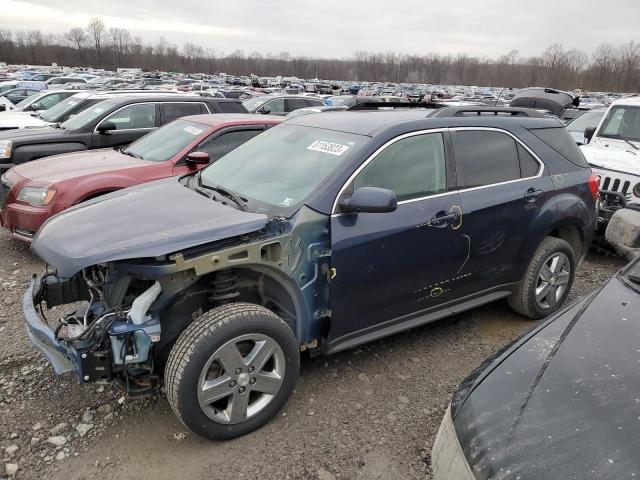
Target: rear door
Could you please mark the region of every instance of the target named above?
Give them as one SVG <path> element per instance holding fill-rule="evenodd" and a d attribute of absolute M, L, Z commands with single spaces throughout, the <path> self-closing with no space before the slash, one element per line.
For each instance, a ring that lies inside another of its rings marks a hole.
<path fill-rule="evenodd" d="M 527 241 L 532 228 L 539 228 L 541 221 L 550 221 L 553 214 L 547 207 L 553 204 L 554 187 L 549 176 L 544 173 L 544 165 L 529 149 L 512 135 L 502 130 L 486 128 L 461 128 L 452 130 L 457 179 L 461 204 L 464 214 L 461 231 L 470 244 L 469 258 L 461 272 L 465 276 L 455 293 L 456 298 L 480 295 L 486 290 L 521 280 L 523 268 L 533 252 Z"/>
<path fill-rule="evenodd" d="M 156 128 L 158 123 L 158 108 L 156 103 L 148 102 L 150 103 L 137 103 L 124 106 L 110 114 L 97 124 L 93 134 L 93 144 L 94 148 L 100 148 L 122 146 L 130 143 Z M 100 134 L 97 130 L 103 122 L 112 122 L 117 129 Z"/>
<path fill-rule="evenodd" d="M 285 114 L 298 109 L 305 108 L 308 106 L 306 99 L 302 98 L 286 98 L 285 101 Z"/>
<path fill-rule="evenodd" d="M 467 256 L 467 243 L 460 233 L 461 210 L 447 153 L 448 133 L 430 131 L 399 137 L 377 153 L 364 164 L 346 186 L 337 201 L 363 186 L 376 186 L 394 190 L 398 199 L 397 209 L 389 213 L 370 213 L 344 214 L 336 210 L 331 219 L 331 307 L 333 320 L 330 335 L 331 343 L 354 336 L 360 337 L 387 328 L 392 329 L 416 316 L 442 307 L 449 297 L 449 293 Z"/>
<path fill-rule="evenodd" d="M 160 121 L 159 126 L 164 125 L 176 119 L 184 116 L 204 114 L 205 113 L 209 113 L 204 103 L 196 102 L 168 102 L 159 104 L 160 112 Z"/>

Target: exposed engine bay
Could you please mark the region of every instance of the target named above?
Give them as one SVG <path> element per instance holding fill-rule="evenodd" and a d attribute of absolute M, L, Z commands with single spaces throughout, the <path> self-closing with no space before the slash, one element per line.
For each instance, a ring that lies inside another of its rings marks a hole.
<path fill-rule="evenodd" d="M 152 378 L 154 370 L 152 348 L 161 339 L 161 328 L 158 313 L 150 311 L 150 307 L 162 292 L 160 282 L 135 280 L 131 276 L 100 266 L 94 266 L 83 270 L 74 277 L 61 279 L 52 274 L 44 274 L 39 292 L 34 292 L 34 300 L 45 319 L 45 304 L 48 309 L 61 305 L 88 302 L 86 306 L 61 316 L 53 328 L 56 340 L 66 346 L 80 380 L 85 382 L 123 380 L 128 393 L 157 385 L 157 379 Z"/>

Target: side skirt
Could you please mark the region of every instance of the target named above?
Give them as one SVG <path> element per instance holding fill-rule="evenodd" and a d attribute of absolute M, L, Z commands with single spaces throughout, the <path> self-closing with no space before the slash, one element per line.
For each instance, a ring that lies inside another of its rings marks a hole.
<path fill-rule="evenodd" d="M 498 286 L 486 291 L 448 302 L 418 313 L 396 318 L 343 336 L 329 342 L 324 353 L 332 354 L 367 343 L 404 331 L 454 315 L 509 296 L 516 284 L 507 284 Z"/>

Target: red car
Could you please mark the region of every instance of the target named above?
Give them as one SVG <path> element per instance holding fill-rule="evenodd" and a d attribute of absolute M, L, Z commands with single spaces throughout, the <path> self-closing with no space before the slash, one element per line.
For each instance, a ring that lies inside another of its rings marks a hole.
<path fill-rule="evenodd" d="M 263 115 L 252 115 L 217 114 L 189 116 L 178 119 L 139 139 L 127 147 L 119 148 L 77 152 L 49 157 L 15 166 L 5 173 L 0 180 L 0 222 L 15 238 L 30 242 L 41 225 L 50 217 L 76 204 L 103 194 L 142 183 L 168 177 L 186 174 L 204 167 L 266 129 L 281 122 L 282 118 Z"/>

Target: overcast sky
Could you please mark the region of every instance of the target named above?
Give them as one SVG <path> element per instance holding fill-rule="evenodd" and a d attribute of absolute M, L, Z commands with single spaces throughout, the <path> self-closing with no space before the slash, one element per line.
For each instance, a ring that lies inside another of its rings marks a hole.
<path fill-rule="evenodd" d="M 551 43 L 560 43 L 568 48 L 577 48 L 590 53 L 603 41 L 619 44 L 631 40 L 640 41 L 639 17 L 640 0 L 610 0 L 606 2 L 591 0 L 462 0 L 450 1 L 416 0 L 366 0 L 358 3 L 341 0 L 213 0 L 102 0 L 1 0 L 0 27 L 15 30 L 38 29 L 44 32 L 62 32 L 77 26 L 85 26 L 92 17 L 101 17 L 107 25 L 126 28 L 134 35 L 139 35 L 147 42 L 154 42 L 162 35 L 179 46 L 186 42 L 193 42 L 226 54 L 240 48 L 246 52 L 275 53 L 286 51 L 292 54 L 325 57 L 348 57 L 356 50 L 405 52 L 415 54 L 437 53 L 452 54 L 463 52 L 480 56 L 496 57 L 516 48 L 522 56 L 538 55 Z"/>

